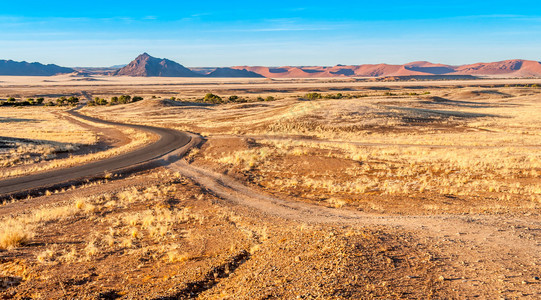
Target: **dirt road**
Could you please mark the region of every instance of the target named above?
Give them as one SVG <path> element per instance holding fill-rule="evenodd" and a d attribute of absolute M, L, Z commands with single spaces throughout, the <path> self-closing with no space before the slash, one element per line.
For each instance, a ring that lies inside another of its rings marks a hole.
<path fill-rule="evenodd" d="M 282 200 L 249 187 L 225 175 L 187 164 L 185 161 L 178 161 L 168 167 L 195 181 L 235 206 L 242 207 L 244 213 L 276 216 L 304 223 L 321 224 L 340 224 L 357 227 L 372 226 L 389 226 L 414 232 L 424 244 L 437 245 L 443 256 L 432 258 L 441 262 L 447 272 L 441 276 L 441 280 L 450 285 L 456 293 L 450 298 L 460 298 L 474 296 L 492 298 L 499 294 L 504 298 L 525 298 L 538 299 L 541 295 L 541 252 L 541 222 L 538 217 L 522 215 L 517 216 L 501 215 L 453 215 L 405 216 L 374 214 L 351 210 L 330 208 L 306 203 Z"/>
<path fill-rule="evenodd" d="M 177 161 L 170 164 L 169 168 L 195 181 L 205 188 L 219 196 L 228 205 L 242 213 L 260 217 L 273 216 L 304 223 L 324 225 L 328 224 L 361 227 L 383 226 L 403 229 L 412 232 L 418 238 L 419 243 L 433 245 L 439 250 L 440 256 L 430 258 L 439 264 L 445 272 L 439 278 L 456 294 L 450 294 L 448 298 L 473 298 L 471 297 L 514 299 L 518 298 L 537 299 L 541 297 L 541 224 L 537 214 L 502 214 L 498 215 L 480 214 L 455 215 L 451 214 L 440 214 L 420 216 L 404 215 L 375 214 L 346 209 L 338 209 L 315 205 L 302 202 L 285 200 L 248 186 L 225 175 L 189 164 L 184 161 Z M 181 134 L 184 139 L 167 129 L 141 126 L 136 126 L 140 129 L 150 130 L 162 136 L 160 141 L 151 145 L 152 153 L 145 153 L 147 148 L 126 154 L 117 163 L 131 165 L 136 160 L 143 161 L 155 158 L 190 142 L 191 138 L 185 134 Z M 39 175 L 46 182 L 75 177 L 71 169 L 59 170 L 59 177 Z M 112 170 L 106 159 L 97 166 L 88 165 L 82 166 L 81 172 Z M 118 125 L 122 124 L 97 120 L 74 113 L 79 117 L 95 122 Z M 0 190 L 10 188 L 0 181 Z M 25 182 L 20 182 L 19 190 L 23 189 Z"/>
<path fill-rule="evenodd" d="M 40 173 L 27 176 L 13 178 L 0 181 L 0 197 L 8 197 L 15 194 L 37 189 L 50 187 L 65 183 L 69 183 L 77 180 L 110 172 L 114 172 L 127 168 L 151 162 L 188 144 L 192 140 L 190 136 L 182 132 L 170 129 L 148 126 L 124 124 L 102 120 L 86 116 L 73 110 L 68 113 L 75 117 L 96 123 L 127 127 L 135 129 L 142 130 L 155 134 L 159 136 L 159 140 L 144 147 L 131 152 L 83 165 Z"/>

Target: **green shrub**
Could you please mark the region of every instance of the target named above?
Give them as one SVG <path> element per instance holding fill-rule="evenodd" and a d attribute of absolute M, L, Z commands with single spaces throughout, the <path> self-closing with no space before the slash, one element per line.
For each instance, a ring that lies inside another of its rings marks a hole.
<path fill-rule="evenodd" d="M 248 102 L 248 100 L 242 97 L 236 96 L 237 95 L 233 95 L 229 97 L 228 96 L 228 101 L 226 102 L 240 103 L 244 103 Z"/>
<path fill-rule="evenodd" d="M 67 98 L 64 96 L 59 98 L 58 99 L 57 97 L 56 102 L 58 106 L 62 106 L 67 102 Z"/>
<path fill-rule="evenodd" d="M 343 94 L 339 93 L 335 94 L 328 94 L 324 96 L 324 98 L 329 99 L 342 99 L 344 97 Z"/>
<path fill-rule="evenodd" d="M 303 98 L 309 100 L 315 100 L 323 98 L 321 97 L 323 96 L 319 93 L 315 93 L 315 92 L 313 93 L 309 93 L 305 94 Z"/>
<path fill-rule="evenodd" d="M 112 96 L 109 102 L 105 99 L 97 97 L 94 98 L 94 100 L 88 102 L 87 105 L 91 106 L 100 105 L 109 105 L 126 104 L 143 100 L 143 98 L 138 96 L 133 97 L 129 95 L 123 95 L 119 96 Z"/>
<path fill-rule="evenodd" d="M 73 106 L 77 104 L 78 102 L 79 104 L 79 98 L 77 97 L 72 96 L 67 99 L 66 100 L 67 103 Z"/>
<path fill-rule="evenodd" d="M 217 95 L 211 93 L 207 93 L 204 97 L 203 100 L 204 102 L 209 103 L 216 104 L 223 103 L 223 102 L 222 98 Z"/>
<path fill-rule="evenodd" d="M 122 95 L 118 98 L 118 102 L 121 104 L 126 104 L 131 102 L 131 96 L 127 95 Z"/>

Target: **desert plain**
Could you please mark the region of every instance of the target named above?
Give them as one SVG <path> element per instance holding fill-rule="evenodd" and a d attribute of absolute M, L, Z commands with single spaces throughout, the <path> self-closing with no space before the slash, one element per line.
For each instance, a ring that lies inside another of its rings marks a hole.
<path fill-rule="evenodd" d="M 120 125 L 135 124 L 167 128 L 188 133 L 194 141 L 175 160 L 134 172 L 105 172 L 103 176 L 61 188 L 46 189 L 24 197 L 4 197 L 0 210 L 0 293 L 3 299 L 271 299 L 431 298 L 442 299 L 538 299 L 541 295 L 541 80 L 492 78 L 457 81 L 406 81 L 374 82 L 349 78 L 271 79 L 147 78 L 65 75 L 48 77 L 0 77 L 0 101 L 8 99 L 44 98 L 44 103 L 54 102 L 60 97 L 79 97 L 78 106 L 0 106 L 0 182 L 131 153 L 160 139 L 154 134 Z M 139 96 L 144 100 L 126 104 L 90 105 L 96 98 L 108 100 L 122 95 Z M 81 115 L 116 122 L 117 126 L 92 122 L 67 113 L 75 108 Z"/>

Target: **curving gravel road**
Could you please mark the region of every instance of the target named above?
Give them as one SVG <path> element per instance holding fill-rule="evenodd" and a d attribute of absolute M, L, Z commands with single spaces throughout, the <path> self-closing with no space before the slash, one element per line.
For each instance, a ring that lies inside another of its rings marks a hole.
<path fill-rule="evenodd" d="M 0 199 L 14 195 L 20 195 L 24 196 L 25 192 L 67 184 L 79 180 L 99 175 L 124 169 L 153 161 L 178 149 L 186 145 L 191 141 L 191 137 L 187 134 L 182 132 L 170 129 L 139 125 L 135 125 L 106 121 L 82 115 L 74 110 L 68 112 L 76 117 L 97 123 L 127 127 L 142 130 L 156 134 L 160 136 L 159 140 L 142 148 L 116 156 L 82 165 L 39 173 L 26 176 L 13 178 L 0 181 Z"/>

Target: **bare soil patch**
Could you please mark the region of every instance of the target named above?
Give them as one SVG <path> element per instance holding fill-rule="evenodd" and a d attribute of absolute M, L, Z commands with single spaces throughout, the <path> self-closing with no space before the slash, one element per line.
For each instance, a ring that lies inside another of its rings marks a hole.
<path fill-rule="evenodd" d="M 288 297 L 297 296 L 335 298 L 394 296 L 413 298 L 425 295 L 443 295 L 444 286 L 437 276 L 438 266 L 429 258 L 433 256 L 429 245 L 414 245 L 411 234 L 400 230 L 380 228 L 346 228 L 331 226 L 315 226 L 245 213 L 245 208 L 217 203 L 221 201 L 184 178 L 166 179 L 170 173 L 156 175 L 143 175 L 124 181 L 117 181 L 100 185 L 100 193 L 94 193 L 92 187 L 26 201 L 26 210 L 16 203 L 2 207 L 0 213 L 3 218 L 26 214 L 30 205 L 46 201 L 38 208 L 47 211 L 77 204 L 73 197 L 106 197 L 109 201 L 88 211 L 81 210 L 46 223 L 39 223 L 33 239 L 25 246 L 1 252 L 3 293 L 5 298 L 119 297 L 126 298 L 208 298 L 219 297 L 242 298 Z M 157 238 L 151 234 L 151 228 L 161 222 L 158 216 L 146 213 L 159 210 L 169 212 L 174 216 L 182 210 L 184 219 L 177 221 L 171 219 L 164 238 Z M 120 202 L 126 190 L 132 198 L 145 197 L 144 203 L 136 200 L 126 205 L 114 205 L 109 202 Z"/>
<path fill-rule="evenodd" d="M 0 226 L 22 234 L 0 253 L 0 288 L 5 298 L 139 298 L 156 299 L 201 298 L 205 299 L 324 298 L 476 298 L 535 299 L 540 298 L 541 254 L 539 211 L 541 205 L 540 124 L 538 79 L 419 82 L 357 82 L 353 80 L 204 80 L 104 78 L 96 82 L 75 82 L 57 77 L 51 82 L 29 86 L 21 81 L 4 79 L 3 93 L 24 96 L 81 93 L 89 97 L 113 97 L 129 92 L 148 99 L 134 104 L 85 108 L 82 112 L 106 119 L 174 128 L 202 134 L 205 142 L 188 153 L 185 159 L 155 172 L 0 206 Z M 211 91 L 226 99 L 235 94 L 250 102 L 203 106 L 193 102 Z M 312 100 L 304 94 L 313 92 L 322 94 Z M 268 96 L 274 96 L 276 101 L 257 101 Z M 21 115 L 8 118 L 26 119 Z"/>

